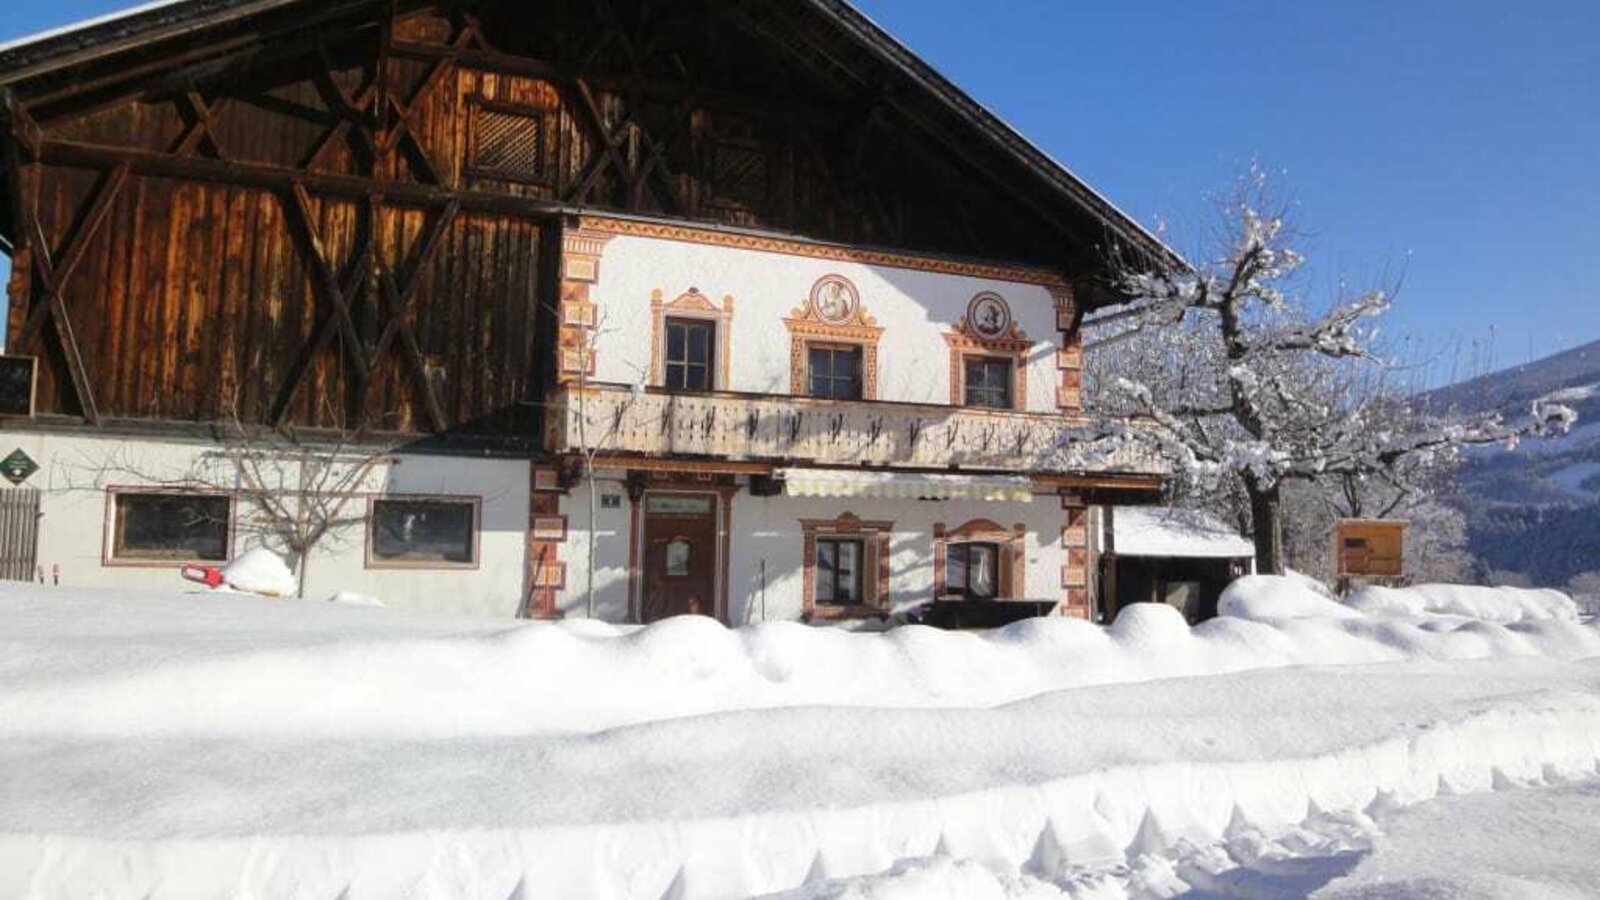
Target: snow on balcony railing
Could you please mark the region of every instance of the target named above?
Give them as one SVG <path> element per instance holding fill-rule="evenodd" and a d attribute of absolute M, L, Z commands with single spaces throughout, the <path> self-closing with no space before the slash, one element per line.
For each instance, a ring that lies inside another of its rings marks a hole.
<path fill-rule="evenodd" d="M 1134 444 L 1101 451 L 1063 438 L 1083 420 L 1055 414 L 873 401 L 838 401 L 800 397 L 723 393 L 696 394 L 634 389 L 616 385 L 567 386 L 554 393 L 547 416 L 547 449 L 560 453 L 595 449 L 604 454 L 646 454 L 829 465 L 866 465 L 927 469 L 953 468 L 1024 473 L 1074 473 L 1165 474 L 1160 461 Z"/>

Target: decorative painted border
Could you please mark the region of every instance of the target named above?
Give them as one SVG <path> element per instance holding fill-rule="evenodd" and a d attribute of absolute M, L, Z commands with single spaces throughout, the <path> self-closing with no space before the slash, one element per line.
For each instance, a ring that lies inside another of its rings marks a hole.
<path fill-rule="evenodd" d="M 934 600 L 942 599 L 946 590 L 946 566 L 948 545 L 960 543 L 995 543 L 1001 548 L 1001 556 L 997 597 L 1001 599 L 1015 599 L 1026 598 L 1026 524 L 1019 523 L 1009 530 L 989 519 L 974 519 L 953 530 L 947 530 L 944 522 L 936 522 L 933 527 L 934 545 Z"/>
<path fill-rule="evenodd" d="M 800 519 L 803 544 L 803 598 L 802 621 L 887 617 L 890 609 L 891 539 L 894 522 L 862 520 L 849 511 L 832 520 Z M 864 603 L 851 606 L 818 605 L 815 601 L 816 542 L 819 537 L 859 538 L 864 545 L 863 578 Z"/>
<path fill-rule="evenodd" d="M 853 283 L 838 274 L 827 274 L 816 280 L 801 306 L 796 307 L 783 321 L 791 336 L 790 361 L 790 393 L 799 396 L 808 395 L 807 350 L 812 343 L 857 346 L 862 350 L 862 400 L 877 400 L 878 376 L 878 346 L 884 330 L 866 310 Z M 838 320 L 831 320 L 823 315 L 816 302 L 817 293 L 822 284 L 829 281 L 841 281 L 848 287 L 851 297 L 851 307 L 847 315 Z"/>
<path fill-rule="evenodd" d="M 988 357 L 1010 360 L 1012 367 L 1013 386 L 1012 411 L 1026 411 L 1028 407 L 1027 386 L 1027 360 L 1034 343 L 1015 320 L 1003 298 L 994 292 L 983 291 L 969 300 L 968 311 L 956 324 L 954 330 L 945 332 L 943 336 L 949 349 L 950 406 L 965 406 L 965 360 L 969 357 Z M 972 323 L 971 316 L 980 300 L 998 300 L 1006 310 L 1007 325 L 997 334 L 985 334 Z"/>
<path fill-rule="evenodd" d="M 652 290 L 650 303 L 652 324 L 650 382 L 652 386 L 661 387 L 665 385 L 665 322 L 668 317 L 694 319 L 713 322 L 716 329 L 716 340 L 712 390 L 727 390 L 729 385 L 732 321 L 735 303 L 732 295 L 724 295 L 721 308 L 694 287 L 690 288 L 670 302 L 663 302 L 663 292 L 659 289 Z"/>
<path fill-rule="evenodd" d="M 591 341 L 599 319 L 597 302 L 591 297 L 592 286 L 598 282 L 600 275 L 600 258 L 612 235 L 580 229 L 565 229 L 562 234 L 562 247 L 558 345 L 558 382 L 571 382 L 593 375 L 595 370 L 594 349 Z"/>
<path fill-rule="evenodd" d="M 559 560 L 560 550 L 567 537 L 566 518 L 559 509 L 563 490 L 560 484 L 561 472 L 559 468 L 533 464 L 531 470 L 531 487 L 527 539 L 527 562 L 525 595 L 521 617 L 535 619 L 551 619 L 561 617 L 557 607 L 557 596 L 565 587 L 567 565 Z M 560 539 L 550 537 L 542 524 L 554 521 L 561 520 L 562 530 Z"/>
<path fill-rule="evenodd" d="M 1061 274 L 1044 268 L 957 260 L 901 252 L 855 248 L 794 238 L 705 229 L 676 224 L 589 216 L 583 216 L 580 221 L 581 230 L 594 233 L 643 237 L 831 260 L 957 275 L 1066 289 L 1067 283 Z"/>
<path fill-rule="evenodd" d="M 1060 586 L 1064 595 L 1059 609 L 1062 615 L 1088 620 L 1092 618 L 1089 593 L 1088 509 L 1079 495 L 1063 493 L 1060 500 L 1064 512 L 1065 524 L 1061 530 L 1061 544 L 1067 557 L 1061 571 Z"/>
<path fill-rule="evenodd" d="M 1056 366 L 1058 373 L 1056 396 L 1056 406 L 1060 412 L 1068 414 L 1080 413 L 1083 409 L 1082 394 L 1082 373 L 1083 359 L 1080 320 L 1071 286 L 1064 284 L 1049 291 L 1055 303 L 1057 329 L 1061 335 L 1056 356 Z"/>

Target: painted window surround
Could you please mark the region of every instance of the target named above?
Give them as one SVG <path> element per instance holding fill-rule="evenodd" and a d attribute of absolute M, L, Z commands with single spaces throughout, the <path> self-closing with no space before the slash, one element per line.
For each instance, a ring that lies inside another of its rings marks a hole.
<path fill-rule="evenodd" d="M 1026 525 L 1019 523 L 1009 530 L 988 519 L 974 519 L 953 530 L 948 530 L 943 522 L 934 524 L 934 599 L 943 599 L 947 593 L 946 568 L 949 546 L 961 543 L 989 543 L 1000 547 L 998 571 L 999 581 L 996 599 L 1024 599 L 1028 597 L 1026 586 Z"/>
<path fill-rule="evenodd" d="M 832 520 L 800 519 L 804 549 L 803 554 L 802 621 L 872 618 L 887 618 L 890 610 L 890 542 L 894 522 L 862 520 L 849 511 Z M 817 544 L 818 537 L 858 539 L 863 545 L 862 574 L 862 603 L 853 605 L 820 605 L 815 601 Z"/>
<path fill-rule="evenodd" d="M 650 303 L 651 315 L 651 358 L 649 384 L 659 387 L 666 383 L 666 322 L 669 318 L 707 321 L 713 324 L 712 373 L 711 390 L 729 390 L 729 374 L 734 298 L 730 295 L 724 296 L 720 307 L 692 286 L 670 302 L 663 302 L 661 290 L 652 292 Z"/>

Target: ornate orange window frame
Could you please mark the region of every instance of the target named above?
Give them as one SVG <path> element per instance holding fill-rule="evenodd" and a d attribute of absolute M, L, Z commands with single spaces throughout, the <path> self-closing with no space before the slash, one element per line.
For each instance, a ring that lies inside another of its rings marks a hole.
<path fill-rule="evenodd" d="M 657 387 L 665 385 L 665 322 L 668 317 L 710 321 L 716 324 L 715 358 L 713 372 L 713 390 L 730 390 L 729 370 L 731 351 L 731 325 L 735 304 L 732 295 L 725 295 L 720 308 L 695 287 L 691 287 L 670 302 L 663 302 L 663 292 L 659 289 L 653 290 L 651 296 L 651 316 L 652 326 L 650 384 Z"/>
<path fill-rule="evenodd" d="M 803 567 L 803 621 L 878 617 L 888 617 L 890 609 L 890 543 L 893 521 L 864 521 L 848 511 L 834 520 L 800 519 L 804 544 Z M 815 602 L 817 540 L 821 537 L 838 537 L 860 539 L 863 545 L 863 604 L 849 606 L 821 605 Z"/>
<path fill-rule="evenodd" d="M 878 346 L 884 330 L 863 307 L 856 286 L 842 275 L 829 274 L 817 279 L 805 301 L 783 320 L 791 338 L 790 361 L 790 393 L 801 397 L 808 393 L 808 350 L 813 345 L 852 346 L 860 348 L 862 356 L 862 400 L 876 400 L 878 384 Z"/>
<path fill-rule="evenodd" d="M 943 522 L 934 523 L 934 599 L 941 599 L 946 593 L 946 572 L 947 552 L 950 545 L 966 543 L 992 543 L 1000 548 L 998 599 L 1020 599 L 1026 597 L 1026 525 L 1019 523 L 1009 530 L 989 519 L 974 519 L 953 530 L 947 530 Z"/>
<path fill-rule="evenodd" d="M 1004 298 L 992 291 L 984 291 L 974 296 L 969 302 L 966 312 L 953 329 L 943 335 L 949 349 L 950 373 L 950 404 L 956 406 L 965 405 L 965 360 L 970 357 L 1003 358 L 1012 364 L 1012 410 L 1027 410 L 1027 360 L 1034 343 L 1015 321 Z"/>

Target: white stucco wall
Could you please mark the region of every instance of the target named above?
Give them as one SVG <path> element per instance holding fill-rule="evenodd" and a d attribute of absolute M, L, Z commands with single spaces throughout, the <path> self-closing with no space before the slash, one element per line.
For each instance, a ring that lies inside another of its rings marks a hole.
<path fill-rule="evenodd" d="M 604 324 L 597 339 L 596 380 L 631 384 L 648 379 L 652 336 L 651 295 L 658 290 L 666 303 L 694 288 L 720 307 L 725 296 L 734 297 L 729 380 L 721 389 L 755 393 L 788 394 L 790 387 L 790 335 L 782 320 L 804 304 L 815 281 L 828 274 L 844 275 L 857 287 L 862 305 L 884 330 L 879 345 L 878 400 L 947 404 L 950 400 L 949 349 L 942 335 L 953 328 L 977 293 L 991 291 L 1005 298 L 1015 320 L 1034 344 L 1027 356 L 1027 410 L 1055 411 L 1057 375 L 1055 352 L 1059 342 L 1053 299 L 1041 285 L 622 234 L 606 242 L 599 266 L 599 279 L 589 294 L 596 301 Z"/>
<path fill-rule="evenodd" d="M 612 622 L 630 621 L 628 570 L 632 510 L 620 472 L 598 472 L 593 489 L 597 495 L 621 497 L 620 508 L 604 509 L 596 502 L 594 535 L 595 543 L 595 606 L 592 617 Z M 560 501 L 561 513 L 567 517 L 567 539 L 559 545 L 558 557 L 566 566 L 566 585 L 557 595 L 557 608 L 563 616 L 589 617 L 586 576 L 587 557 L 590 538 L 590 482 L 577 483 Z"/>
<path fill-rule="evenodd" d="M 934 598 L 933 525 L 942 521 L 951 531 L 974 519 L 989 519 L 1008 529 L 1019 522 L 1027 526 L 1024 598 L 1058 600 L 1062 595 L 1059 576 L 1066 557 L 1059 539 L 1064 515 L 1055 496 L 1037 496 L 1033 503 L 935 502 L 911 500 L 755 497 L 743 490 L 732 499 L 728 624 L 799 619 L 803 609 L 803 519 L 832 520 L 849 511 L 862 519 L 892 521 L 890 593 L 896 611 Z M 597 510 L 596 617 L 615 622 L 628 621 L 629 588 L 627 575 L 632 511 L 619 473 L 601 473 L 596 482 L 598 493 L 622 496 L 621 508 Z M 586 588 L 582 574 L 588 539 L 588 485 L 580 484 L 562 499 L 561 510 L 568 518 L 568 537 L 559 549 L 560 559 L 568 563 L 568 581 L 557 602 L 565 616 L 586 616 Z"/>
<path fill-rule="evenodd" d="M 306 597 L 322 600 L 343 589 L 375 596 L 391 608 L 513 617 L 520 610 L 526 565 L 526 538 L 529 504 L 529 466 L 526 460 L 467 459 L 435 455 L 393 454 L 393 462 L 374 467 L 350 507 L 358 516 L 364 513 L 368 497 L 400 494 L 444 495 L 480 501 L 477 567 L 382 569 L 367 567 L 365 524 L 350 524 L 329 535 L 313 551 L 307 568 Z M 108 537 L 108 487 L 162 489 L 159 482 L 203 475 L 210 484 L 226 488 L 235 472 L 231 463 L 215 459 L 216 445 L 149 439 L 125 440 L 28 431 L 0 433 L 0 456 L 20 447 L 41 466 L 24 486 L 42 489 L 37 562 L 49 579 L 58 570 L 62 585 L 167 590 L 184 587 L 174 563 L 106 564 L 103 557 Z M 249 504 L 236 501 L 232 539 L 234 555 L 262 542 L 263 536 L 248 523 Z"/>

